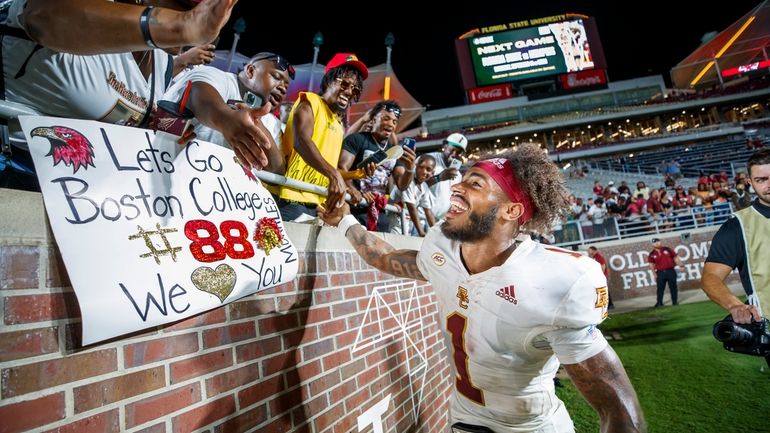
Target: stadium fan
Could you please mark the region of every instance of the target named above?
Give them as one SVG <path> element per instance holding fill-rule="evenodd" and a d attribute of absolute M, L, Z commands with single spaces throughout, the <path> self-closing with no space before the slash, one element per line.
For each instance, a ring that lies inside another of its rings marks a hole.
<path fill-rule="evenodd" d="M 435 200 L 433 206 L 433 212 L 436 220 L 441 220 L 449 209 L 450 187 L 461 180 L 461 176 L 458 170 L 462 163 L 461 158 L 467 150 L 468 139 L 463 135 L 459 133 L 451 133 L 443 142 L 444 145 L 441 152 L 434 152 L 429 154 L 435 159 L 436 163 L 434 171 L 435 175 L 427 181 Z"/>
<path fill-rule="evenodd" d="M 311 183 L 328 189 L 327 201 L 335 205 L 343 202 L 346 186 L 343 178 L 337 167 L 342 147 L 344 129 L 342 121 L 345 117 L 350 106 L 360 98 L 364 81 L 368 76 L 368 67 L 353 53 L 336 53 L 326 65 L 325 73 L 321 82 L 320 94 L 309 92 L 301 92 L 290 113 L 284 137 L 283 147 L 288 154 L 287 161 L 286 177 Z M 287 186 L 281 186 L 279 193 L 279 208 L 284 220 L 291 221 L 303 215 L 315 216 L 317 206 L 324 198 L 319 194 L 301 191 Z"/>
<path fill-rule="evenodd" d="M 262 52 L 252 57 L 238 75 L 207 66 L 197 68 L 183 75 L 163 96 L 163 100 L 176 102 L 188 95 L 187 106 L 195 116 L 193 123 L 195 127 L 194 133 L 197 138 L 231 148 L 242 163 L 258 169 L 267 168 L 272 171 L 283 173 L 284 165 L 283 157 L 276 144 L 281 142 L 282 131 L 279 119 L 268 111 L 281 104 L 291 81 L 295 75 L 295 70 L 285 57 L 269 52 Z M 235 105 L 241 109 L 234 110 Z"/>

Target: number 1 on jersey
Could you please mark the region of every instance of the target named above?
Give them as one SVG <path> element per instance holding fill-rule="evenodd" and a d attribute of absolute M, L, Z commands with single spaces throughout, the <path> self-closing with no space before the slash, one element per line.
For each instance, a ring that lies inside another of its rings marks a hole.
<path fill-rule="evenodd" d="M 473 385 L 469 374 L 468 363 L 468 357 L 465 346 L 465 333 L 467 325 L 467 318 L 456 312 L 454 312 L 447 317 L 447 329 L 452 338 L 453 354 L 454 361 L 457 371 L 457 375 L 455 385 L 458 392 L 467 398 L 481 405 L 485 405 L 483 391 Z"/>

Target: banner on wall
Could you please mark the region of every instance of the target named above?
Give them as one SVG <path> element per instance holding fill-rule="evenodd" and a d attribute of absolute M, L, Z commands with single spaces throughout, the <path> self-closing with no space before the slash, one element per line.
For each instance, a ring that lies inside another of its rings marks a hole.
<path fill-rule="evenodd" d="M 614 300 L 618 300 L 644 296 L 655 295 L 657 287 L 656 275 L 649 267 L 648 260 L 649 254 L 653 247 L 650 240 L 653 236 L 628 239 L 621 243 L 611 242 L 605 245 L 597 244 L 599 250 L 606 260 L 609 270 L 608 284 L 611 295 Z M 683 268 L 677 270 L 678 289 L 700 289 L 704 264 L 709 252 L 711 240 L 720 226 L 714 226 L 678 234 L 661 235 L 662 244 L 674 250 L 684 265 Z M 727 284 L 740 283 L 738 271 L 734 271 L 726 279 Z M 668 300 L 668 293 L 664 299 Z"/>
<path fill-rule="evenodd" d="M 218 307 L 250 294 L 290 281 L 297 275 L 298 252 L 287 236 L 277 207 L 271 195 L 252 174 L 241 167 L 231 150 L 204 141 L 193 141 L 185 146 L 178 145 L 172 137 L 163 133 L 97 122 L 24 115 L 20 120 L 34 161 L 50 223 L 78 300 L 82 315 L 84 345 L 154 326 L 172 322 Z"/>

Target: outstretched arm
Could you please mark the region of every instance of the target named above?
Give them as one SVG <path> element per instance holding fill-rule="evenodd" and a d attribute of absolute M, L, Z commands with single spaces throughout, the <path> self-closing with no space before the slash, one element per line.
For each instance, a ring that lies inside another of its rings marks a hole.
<path fill-rule="evenodd" d="M 235 110 L 225 103 L 215 88 L 209 84 L 201 81 L 194 81 L 191 86 L 188 103 L 190 108 L 201 123 L 222 133 L 225 139 L 242 163 L 260 170 L 269 163 L 268 154 L 269 149 L 277 147 L 270 133 L 260 121 L 260 117 L 270 110 L 270 102 L 257 109 L 249 109 L 245 107 Z"/>
<path fill-rule="evenodd" d="M 426 280 L 417 266 L 417 250 L 397 250 L 391 245 L 380 238 L 370 233 L 361 224 L 355 224 L 347 229 L 345 236 L 363 259 L 370 265 L 384 272 L 395 276 L 421 280 Z M 318 216 L 326 223 L 333 226 L 337 226 L 343 217 L 349 214 L 349 206 L 345 202 L 341 207 L 328 209 L 322 206 L 318 207 Z"/>
<path fill-rule="evenodd" d="M 360 132 L 363 128 L 363 126 L 372 120 L 372 118 L 369 110 L 351 125 L 350 125 L 345 133 L 345 137 Z"/>
<path fill-rule="evenodd" d="M 144 50 L 148 49 L 139 25 L 139 19 L 146 6 L 164 4 L 155 0 L 144 1 L 145 5 L 137 5 L 99 0 L 28 0 L 23 17 L 28 35 L 42 46 L 58 51 L 86 55 Z M 190 45 L 197 46 L 213 41 L 227 21 L 237 0 L 204 0 L 195 7 L 183 12 L 163 7 L 155 7 L 149 17 L 149 30 L 154 43 L 161 48 L 170 48 Z"/>
<path fill-rule="evenodd" d="M 363 226 L 359 224 L 352 227 L 347 231 L 346 236 L 361 257 L 370 265 L 386 273 L 399 277 L 403 277 L 425 281 L 426 279 L 421 273 L 416 263 L 417 259 L 417 250 L 396 250 L 393 246 L 376 236 L 365 230 Z"/>
<path fill-rule="evenodd" d="M 636 393 L 625 371 L 619 358 L 611 347 L 607 346 L 602 352 L 582 362 L 563 366 L 577 388 L 590 405 L 597 411 L 600 417 L 602 433 L 613 433 L 646 432 L 646 427 Z"/>
<path fill-rule="evenodd" d="M 405 165 L 393 167 L 392 176 L 396 185 L 400 190 L 405 191 L 414 178 L 416 154 L 414 150 L 408 147 L 403 147 L 403 154 L 399 159 Z"/>

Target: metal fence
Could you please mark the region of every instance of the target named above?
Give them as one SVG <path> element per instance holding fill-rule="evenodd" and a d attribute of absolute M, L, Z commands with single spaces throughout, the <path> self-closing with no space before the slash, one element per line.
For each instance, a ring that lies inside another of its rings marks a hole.
<path fill-rule="evenodd" d="M 0 100 L 0 124 L 0 138 L 4 153 L 6 148 L 10 150 L 10 145 L 22 145 L 26 142 L 21 132 L 9 133 L 7 123 L 10 121 L 16 121 L 20 115 L 39 115 L 41 114 L 24 105 L 4 100 Z M 328 192 L 327 188 L 312 184 L 300 181 L 280 175 L 264 171 L 258 171 L 254 174 L 262 181 L 273 185 L 289 187 L 326 196 Z M 407 209 L 387 203 L 385 210 L 398 213 L 400 216 L 402 233 L 407 233 Z M 346 194 L 345 198 L 349 203 L 351 199 L 349 194 Z M 362 204 L 367 204 L 364 200 Z"/>
<path fill-rule="evenodd" d="M 624 239 L 656 234 L 687 230 L 710 226 L 720 225 L 726 221 L 735 210 L 731 202 L 725 202 L 708 207 L 700 206 L 654 215 L 640 215 L 621 219 L 613 217 L 608 217 L 597 223 L 590 220 L 573 220 L 562 224 L 560 230 L 553 230 L 554 245 L 568 247 L 603 241 Z"/>

